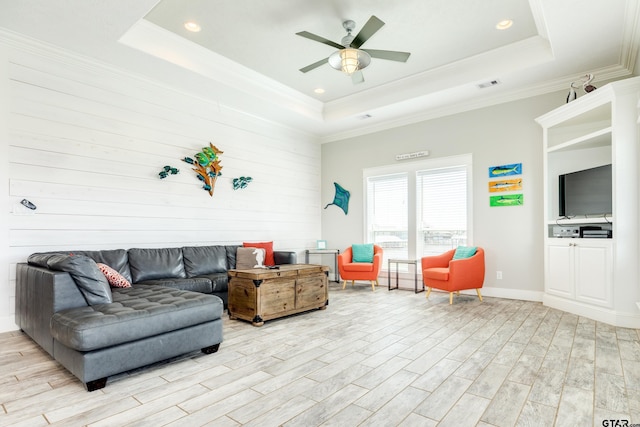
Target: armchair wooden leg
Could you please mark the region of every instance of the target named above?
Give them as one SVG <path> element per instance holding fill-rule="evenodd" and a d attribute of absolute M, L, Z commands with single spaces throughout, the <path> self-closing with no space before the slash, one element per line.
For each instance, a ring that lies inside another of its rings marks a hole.
<path fill-rule="evenodd" d="M 375 291 L 376 281 L 373 281 L 372 279 L 371 283 L 372 291 Z"/>
<path fill-rule="evenodd" d="M 449 304 L 452 305 L 453 299 L 453 292 L 450 292 L 449 295 Z"/>
<path fill-rule="evenodd" d="M 426 299 L 428 300 L 432 289 L 433 288 L 429 287 L 427 289 L 426 295 Z"/>
<path fill-rule="evenodd" d="M 346 286 L 347 281 L 346 278 L 343 282 L 343 284 L 342 289 L 344 290 Z"/>
<path fill-rule="evenodd" d="M 355 282 L 355 280 L 352 280 L 351 283 L 352 288 L 353 287 Z"/>
<path fill-rule="evenodd" d="M 477 288 L 476 291 L 480 301 L 482 302 L 483 301 L 481 293 L 479 288 Z"/>

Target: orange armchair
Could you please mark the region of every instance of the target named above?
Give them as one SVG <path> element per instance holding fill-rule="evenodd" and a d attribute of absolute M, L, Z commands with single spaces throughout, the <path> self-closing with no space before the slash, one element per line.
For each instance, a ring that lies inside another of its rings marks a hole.
<path fill-rule="evenodd" d="M 338 255 L 338 267 L 339 273 L 343 281 L 343 289 L 345 289 L 347 280 L 351 280 L 352 287 L 355 280 L 367 280 L 371 282 L 372 290 L 375 291 L 375 286 L 379 285 L 378 280 L 378 276 L 382 266 L 383 250 L 379 245 L 374 245 L 374 250 L 373 263 L 355 262 L 352 261 L 353 255 L 352 248 L 348 246 L 342 253 Z"/>
<path fill-rule="evenodd" d="M 453 292 L 459 293 L 460 290 L 475 289 L 481 302 L 483 300 L 479 289 L 483 286 L 485 271 L 484 250 L 478 247 L 475 254 L 469 258 L 457 259 L 453 259 L 455 249 L 436 256 L 423 257 L 421 261 L 423 282 L 427 288 L 426 298 L 428 299 L 431 292 L 432 288 L 438 289 L 449 292 L 449 304 L 453 303 Z"/>

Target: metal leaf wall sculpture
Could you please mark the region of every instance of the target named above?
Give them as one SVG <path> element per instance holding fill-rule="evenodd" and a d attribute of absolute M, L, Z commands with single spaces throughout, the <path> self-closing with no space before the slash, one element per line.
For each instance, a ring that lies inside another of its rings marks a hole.
<path fill-rule="evenodd" d="M 203 189 L 209 192 L 210 196 L 213 196 L 215 184 L 218 177 L 221 176 L 221 171 L 222 167 L 220 163 L 219 155 L 224 153 L 211 143 L 210 142 L 209 147 L 203 147 L 201 152 L 194 155 L 194 158 L 186 157 L 182 160 L 187 163 L 195 166 L 193 169 L 197 174 L 198 179 L 203 182 Z"/>

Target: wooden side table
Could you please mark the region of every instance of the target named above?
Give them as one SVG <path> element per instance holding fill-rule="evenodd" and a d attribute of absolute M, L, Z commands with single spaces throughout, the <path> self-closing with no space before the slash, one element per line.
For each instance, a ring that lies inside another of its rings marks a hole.
<path fill-rule="evenodd" d="M 338 270 L 338 255 L 340 254 L 340 250 L 336 249 L 306 249 L 305 252 L 305 264 L 309 264 L 309 255 L 312 254 L 322 255 L 333 254 L 334 256 L 334 282 L 339 282 L 340 278 Z"/>
<path fill-rule="evenodd" d="M 418 270 L 419 260 L 413 259 L 388 259 L 388 290 L 390 291 L 399 288 L 398 266 L 399 264 L 414 265 L 414 289 L 415 293 L 423 292 L 425 291 L 424 282 L 422 285 L 422 289 L 418 291 Z M 395 264 L 395 287 L 391 288 L 391 264 Z"/>

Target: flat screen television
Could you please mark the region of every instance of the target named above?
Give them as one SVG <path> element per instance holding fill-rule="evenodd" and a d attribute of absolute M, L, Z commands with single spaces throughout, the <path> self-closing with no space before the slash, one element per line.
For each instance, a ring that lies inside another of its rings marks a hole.
<path fill-rule="evenodd" d="M 565 174 L 559 176 L 559 217 L 590 216 L 612 214 L 612 166 L 610 164 L 602 166 L 583 170 Z"/>

